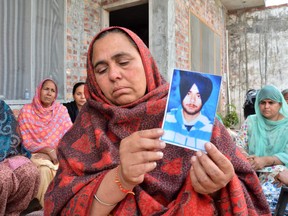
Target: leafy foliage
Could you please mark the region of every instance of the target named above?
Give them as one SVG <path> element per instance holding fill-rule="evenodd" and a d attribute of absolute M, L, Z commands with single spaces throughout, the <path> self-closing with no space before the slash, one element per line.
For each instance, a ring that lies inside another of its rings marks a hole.
<path fill-rule="evenodd" d="M 225 127 L 230 128 L 237 125 L 239 122 L 238 114 L 237 114 L 236 110 L 236 106 L 232 104 L 228 104 L 227 107 L 228 105 L 228 111 L 226 115 L 224 117 L 219 114 L 219 115 L 221 118 Z"/>

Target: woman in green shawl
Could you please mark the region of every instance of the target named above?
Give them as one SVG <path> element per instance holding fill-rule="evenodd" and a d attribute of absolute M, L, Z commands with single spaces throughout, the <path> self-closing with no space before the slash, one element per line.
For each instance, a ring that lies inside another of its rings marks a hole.
<path fill-rule="evenodd" d="M 275 210 L 279 195 L 280 189 L 275 182 L 275 177 L 280 171 L 287 170 L 288 164 L 288 106 L 281 92 L 274 86 L 270 85 L 266 85 L 257 93 L 255 104 L 255 114 L 248 117 L 241 128 L 236 139 L 237 145 L 241 147 L 247 155 L 247 158 L 253 168 L 258 174 L 265 194 L 270 205 L 271 211 Z"/>

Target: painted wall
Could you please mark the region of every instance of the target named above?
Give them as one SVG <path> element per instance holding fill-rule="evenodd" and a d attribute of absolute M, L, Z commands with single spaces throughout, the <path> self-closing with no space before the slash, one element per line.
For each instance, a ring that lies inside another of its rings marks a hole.
<path fill-rule="evenodd" d="M 286 78 L 288 75 L 288 45 L 287 41 L 288 35 L 288 4 L 280 7 L 274 7 L 266 9 L 262 8 L 238 11 L 228 16 L 227 27 L 229 34 L 229 56 L 230 90 L 232 103 L 236 105 L 242 123 L 244 119 L 242 106 L 244 102 L 245 94 L 249 89 L 254 88 L 258 89 L 267 84 L 271 84 L 275 85 L 281 90 L 288 88 Z"/>

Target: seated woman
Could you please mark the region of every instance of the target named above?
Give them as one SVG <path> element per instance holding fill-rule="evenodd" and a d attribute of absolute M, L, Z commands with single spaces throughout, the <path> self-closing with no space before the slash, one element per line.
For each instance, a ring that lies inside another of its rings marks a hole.
<path fill-rule="evenodd" d="M 3 100 L 0 100 L 0 215 L 18 215 L 27 208 L 30 202 L 35 196 L 39 186 L 40 176 L 37 168 L 29 159 L 31 155 L 22 145 L 21 141 L 21 137 L 18 132 L 18 125 L 11 109 Z"/>
<path fill-rule="evenodd" d="M 270 215 L 269 207 L 262 192 L 257 176 L 243 156 L 237 149 L 225 127 L 216 118 L 211 142 L 206 143 L 207 154 L 168 144 L 158 139 L 165 133 L 161 128 L 164 115 L 169 85 L 162 77 L 148 49 L 140 38 L 128 29 L 117 27 L 111 27 L 104 30 L 93 39 L 88 52 L 87 103 L 80 112 L 71 130 L 66 133 L 60 143 L 58 151 L 60 165 L 56 175 L 49 187 L 45 196 L 45 215 L 142 215 L 146 216 L 159 215 Z"/>
<path fill-rule="evenodd" d="M 23 140 L 24 145 L 28 150 L 32 152 L 32 156 L 31 160 L 37 165 L 40 171 L 41 180 L 37 198 L 43 207 L 44 201 L 44 194 L 49 184 L 54 177 L 58 168 L 58 161 L 56 153 L 59 141 L 72 125 L 69 115 L 65 106 L 56 101 L 57 95 L 57 87 L 55 82 L 50 79 L 44 79 L 39 85 L 36 90 L 36 93 L 31 104 L 24 105 L 19 114 L 18 120 Z"/>
<path fill-rule="evenodd" d="M 73 87 L 73 92 L 72 90 L 73 96 L 74 101 L 66 103 L 63 103 L 63 105 L 67 107 L 72 123 L 74 123 L 77 116 L 82 107 L 86 102 L 86 99 L 84 93 L 84 87 L 85 83 L 83 82 L 77 82 Z"/>
<path fill-rule="evenodd" d="M 236 141 L 237 145 L 243 149 L 253 169 L 258 172 L 260 181 L 266 196 L 270 205 L 271 210 L 274 211 L 276 206 L 280 191 L 274 183 L 275 179 L 274 178 L 277 174 L 283 170 L 287 169 L 288 163 L 288 106 L 281 93 L 275 86 L 268 85 L 261 88 L 256 97 L 255 104 L 255 112 L 256 114 L 248 116 L 246 120 L 239 131 Z"/>

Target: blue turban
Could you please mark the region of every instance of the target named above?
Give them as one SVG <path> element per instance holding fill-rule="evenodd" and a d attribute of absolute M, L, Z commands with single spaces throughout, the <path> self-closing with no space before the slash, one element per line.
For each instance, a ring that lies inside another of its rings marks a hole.
<path fill-rule="evenodd" d="M 212 91 L 213 85 L 211 80 L 203 74 L 193 72 L 193 73 L 186 71 L 180 71 L 180 87 L 179 85 L 180 91 L 181 100 L 182 102 L 188 92 L 191 88 L 193 84 L 196 84 L 200 94 L 202 102 L 202 106 L 204 105 L 210 96 Z"/>

